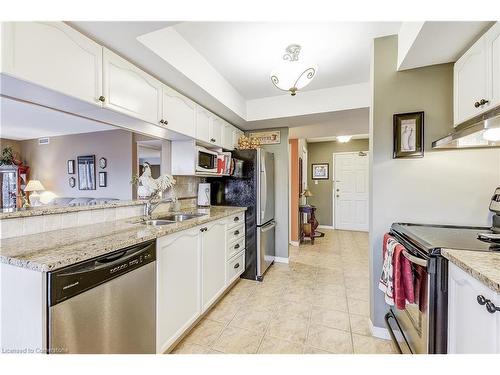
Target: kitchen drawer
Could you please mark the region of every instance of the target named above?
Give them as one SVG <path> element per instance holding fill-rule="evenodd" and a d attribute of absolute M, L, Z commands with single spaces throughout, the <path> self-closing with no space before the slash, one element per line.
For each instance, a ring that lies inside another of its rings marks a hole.
<path fill-rule="evenodd" d="M 240 239 L 227 246 L 226 251 L 226 260 L 229 260 L 243 249 L 245 249 L 245 239 L 246 238 L 242 237 Z"/>
<path fill-rule="evenodd" d="M 226 235 L 228 245 L 233 243 L 241 238 L 245 236 L 245 226 L 246 225 L 242 224 L 240 225 L 232 228 L 228 230 L 227 231 L 227 237 Z"/>
<path fill-rule="evenodd" d="M 227 218 L 227 221 L 228 229 L 230 229 L 234 227 L 240 225 L 238 224 L 244 223 L 245 219 L 245 214 L 244 212 L 240 212 L 240 213 L 232 215 Z"/>
<path fill-rule="evenodd" d="M 245 250 L 243 250 L 226 263 L 226 285 L 230 284 L 238 278 L 245 269 Z"/>

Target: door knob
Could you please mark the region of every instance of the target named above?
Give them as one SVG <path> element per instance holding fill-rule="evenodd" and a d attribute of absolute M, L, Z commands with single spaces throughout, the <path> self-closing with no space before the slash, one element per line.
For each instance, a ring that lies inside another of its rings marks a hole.
<path fill-rule="evenodd" d="M 483 305 L 484 305 L 491 300 L 486 299 L 483 295 L 479 295 L 478 294 L 477 299 L 478 304 Z"/>
<path fill-rule="evenodd" d="M 104 102 L 105 102 L 105 97 L 104 96 L 100 96 L 98 99 L 99 101 Z"/>
<path fill-rule="evenodd" d="M 475 108 L 479 108 L 481 105 L 479 101 L 476 101 L 474 104 L 474 106 Z"/>
<path fill-rule="evenodd" d="M 481 99 L 479 103 L 480 103 L 481 106 L 486 104 L 490 102 L 489 101 L 485 99 Z"/>
<path fill-rule="evenodd" d="M 338 192 L 341 190 L 337 189 L 335 190 Z"/>
<path fill-rule="evenodd" d="M 336 197 L 338 198 L 339 196 L 337 193 Z"/>
<path fill-rule="evenodd" d="M 486 303 L 486 309 L 488 312 L 493 314 L 498 311 L 500 312 L 500 308 L 495 306 L 496 305 L 492 302 L 488 300 Z"/>

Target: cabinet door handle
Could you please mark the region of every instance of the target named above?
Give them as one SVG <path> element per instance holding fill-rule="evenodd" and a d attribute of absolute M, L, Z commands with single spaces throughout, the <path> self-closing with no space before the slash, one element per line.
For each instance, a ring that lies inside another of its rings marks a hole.
<path fill-rule="evenodd" d="M 105 97 L 101 95 L 98 99 L 99 101 L 104 102 L 105 102 Z"/>
<path fill-rule="evenodd" d="M 479 108 L 481 105 L 479 101 L 476 101 L 474 104 L 474 106 L 475 108 Z"/>
<path fill-rule="evenodd" d="M 216 139 L 212 138 L 209 140 L 214 143 L 216 142 Z"/>
<path fill-rule="evenodd" d="M 240 264 L 238 263 L 237 262 L 234 266 L 234 270 L 235 269 L 239 268 Z"/>
<path fill-rule="evenodd" d="M 480 103 L 481 106 L 486 104 L 490 102 L 489 101 L 485 99 L 481 99 L 479 103 Z"/>
<path fill-rule="evenodd" d="M 239 217 L 236 217 L 232 220 L 235 222 L 239 221 Z"/>
<path fill-rule="evenodd" d="M 236 230 L 234 233 L 235 237 L 236 236 L 240 234 L 239 230 Z"/>
<path fill-rule="evenodd" d="M 238 244 L 237 243 L 234 247 L 235 251 L 237 249 L 239 249 L 240 245 Z"/>
<path fill-rule="evenodd" d="M 478 294 L 477 299 L 478 304 L 483 305 L 484 305 L 488 302 L 490 302 L 490 300 L 485 298 L 483 295 L 479 295 Z"/>
<path fill-rule="evenodd" d="M 500 311 L 500 308 L 495 306 L 495 304 L 489 300 L 486 303 L 486 310 L 490 313 L 494 314 L 495 312 Z"/>
<path fill-rule="evenodd" d="M 162 119 L 158 122 L 161 124 L 165 123 L 164 122 L 164 120 Z"/>
<path fill-rule="evenodd" d="M 206 227 L 202 227 L 204 228 L 200 228 L 201 233 L 202 232 L 206 232 L 208 228 Z"/>

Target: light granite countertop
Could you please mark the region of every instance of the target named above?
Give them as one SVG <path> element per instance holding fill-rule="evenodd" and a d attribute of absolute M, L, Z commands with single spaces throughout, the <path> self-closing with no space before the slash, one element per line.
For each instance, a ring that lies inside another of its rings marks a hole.
<path fill-rule="evenodd" d="M 245 211 L 246 207 L 235 207 L 213 206 L 208 209 L 198 209 L 194 208 L 182 210 L 183 213 L 190 212 L 203 213 L 207 215 L 196 218 L 163 226 L 155 227 L 141 223 L 142 219 L 139 217 L 46 232 L 30 235 L 9 238 L 0 240 L 0 262 L 41 272 L 51 271 L 89 259 L 145 241 L 155 239 L 162 236 L 184 230 L 240 212 Z"/>
<path fill-rule="evenodd" d="M 451 262 L 487 286 L 495 292 L 500 293 L 500 253 L 460 250 L 446 249 L 442 249 L 441 254 Z"/>
<path fill-rule="evenodd" d="M 32 207 L 25 209 L 6 209 L 0 210 L 0 220 L 7 219 L 54 214 L 102 209 L 133 206 L 145 204 L 146 200 L 117 200 L 115 201 L 111 201 L 107 203 L 103 203 L 92 205 L 61 206 L 55 205 L 51 205 Z"/>

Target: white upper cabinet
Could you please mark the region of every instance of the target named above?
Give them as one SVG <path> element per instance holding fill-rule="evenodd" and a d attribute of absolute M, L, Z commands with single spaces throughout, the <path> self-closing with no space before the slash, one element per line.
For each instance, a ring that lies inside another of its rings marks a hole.
<path fill-rule="evenodd" d="M 142 120 L 151 123 L 160 125 L 162 114 L 162 102 L 163 84 L 159 81 L 116 54 L 104 48 L 103 57 L 103 86 L 104 106 L 108 108 Z"/>
<path fill-rule="evenodd" d="M 238 148 L 238 141 L 241 136 L 244 135 L 244 132 L 236 128 L 233 128 L 233 146 L 234 148 Z"/>
<path fill-rule="evenodd" d="M 488 72 L 487 76 L 488 88 L 489 108 L 493 108 L 500 105 L 500 22 L 497 22 L 491 27 L 485 35 L 485 40 L 487 55 L 487 66 Z"/>
<path fill-rule="evenodd" d="M 206 143 L 210 143 L 210 128 L 211 116 L 210 112 L 199 106 L 198 105 L 196 113 L 196 139 Z"/>
<path fill-rule="evenodd" d="M 500 354 L 500 311 L 492 313 L 487 310 L 485 302 L 489 301 L 496 306 L 500 308 L 500 296 L 496 293 L 453 264 L 449 264 L 448 320 L 448 354 L 484 354 L 495 353 Z"/>
<path fill-rule="evenodd" d="M 209 126 L 210 132 L 210 138 L 209 143 L 214 144 L 212 145 L 217 146 L 222 147 L 223 129 L 223 120 L 217 116 L 212 114 L 211 116 L 210 127 Z"/>
<path fill-rule="evenodd" d="M 93 41 L 62 22 L 3 22 L 2 27 L 2 72 L 76 98 L 95 104 L 100 104 L 98 99 L 102 94 L 102 47 Z"/>
<path fill-rule="evenodd" d="M 165 85 L 163 87 L 163 107 L 162 116 L 163 124 L 168 128 L 178 133 L 186 135 L 195 138 L 196 136 L 196 105 L 193 101 Z"/>
<path fill-rule="evenodd" d="M 209 223 L 206 228 L 202 233 L 202 244 L 201 248 L 202 270 L 202 310 L 205 310 L 218 298 L 225 288 L 226 256 L 226 225 L 224 221 L 220 221 L 213 223 Z"/>
<path fill-rule="evenodd" d="M 455 126 L 494 107 L 500 103 L 500 39 L 499 41 L 500 28 L 499 23 L 496 23 L 454 64 L 454 122 Z"/>
<path fill-rule="evenodd" d="M 234 148 L 233 136 L 233 132 L 235 128 L 230 124 L 224 121 L 223 124 L 223 128 L 222 147 L 225 149 L 229 150 L 233 150 Z"/>

